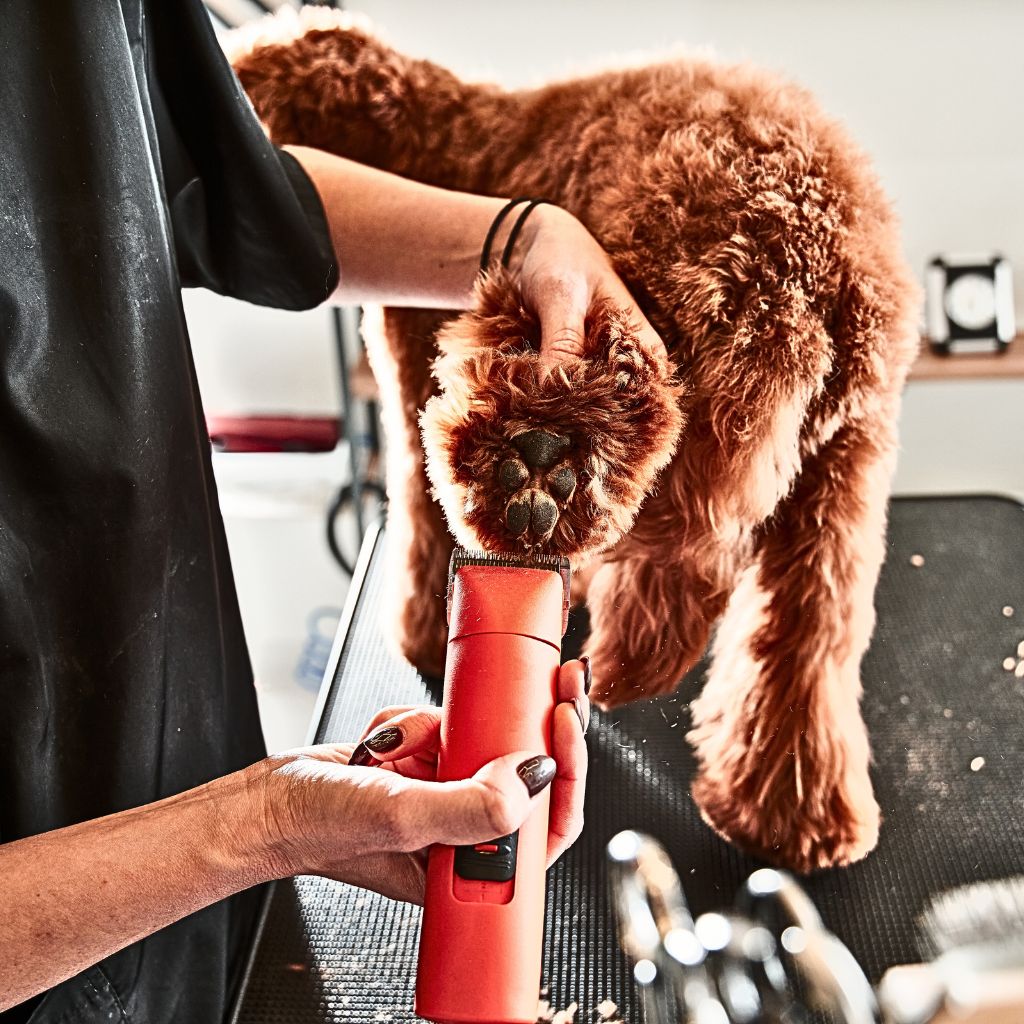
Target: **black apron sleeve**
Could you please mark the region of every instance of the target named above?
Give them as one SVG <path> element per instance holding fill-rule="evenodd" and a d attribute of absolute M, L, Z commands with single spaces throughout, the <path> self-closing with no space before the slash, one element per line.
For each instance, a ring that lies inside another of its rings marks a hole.
<path fill-rule="evenodd" d="M 326 300 L 337 286 L 338 271 L 326 219 L 317 191 L 297 160 L 271 144 L 218 44 L 210 19 L 200 0 L 167 0 L 148 6 L 149 91 L 158 133 L 160 156 L 180 276 L 184 286 L 202 286 L 225 295 L 283 309 L 308 309 Z"/>

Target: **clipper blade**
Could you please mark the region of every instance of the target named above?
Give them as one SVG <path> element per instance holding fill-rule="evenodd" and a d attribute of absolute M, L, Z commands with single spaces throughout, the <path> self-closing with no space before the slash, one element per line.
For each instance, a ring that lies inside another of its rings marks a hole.
<path fill-rule="evenodd" d="M 457 546 L 452 553 L 448 576 L 447 599 L 447 608 L 450 616 L 452 597 L 452 589 L 456 573 L 463 566 L 484 566 L 523 569 L 537 569 L 554 572 L 561 577 L 563 586 L 563 600 L 562 631 L 564 636 L 568 623 L 571 570 L 568 558 L 564 556 L 532 553 L 521 555 L 507 553 L 476 551 Z"/>

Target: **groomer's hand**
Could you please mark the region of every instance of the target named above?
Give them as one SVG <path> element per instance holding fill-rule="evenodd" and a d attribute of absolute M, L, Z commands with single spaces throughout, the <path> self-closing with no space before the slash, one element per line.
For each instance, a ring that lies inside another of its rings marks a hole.
<path fill-rule="evenodd" d="M 550 369 L 565 359 L 579 357 L 582 353 L 585 314 L 595 300 L 606 299 L 626 310 L 638 329 L 639 341 L 662 363 L 668 362 L 663 341 L 645 317 L 615 271 L 607 254 L 580 221 L 558 206 L 543 204 L 532 211 L 514 248 L 510 269 L 518 277 L 525 302 L 539 317 L 542 331 L 541 359 Z M 507 220 L 516 220 L 514 212 Z"/>
<path fill-rule="evenodd" d="M 480 843 L 516 831 L 529 814 L 537 795 L 551 785 L 548 865 L 576 840 L 582 828 L 587 755 L 584 734 L 590 713 L 584 662 L 571 662 L 561 666 L 553 727 L 553 759 L 530 751 L 519 751 L 488 763 L 470 780 L 442 783 L 435 781 L 441 709 L 423 706 L 386 708 L 374 718 L 360 743 L 313 747 L 279 754 L 252 767 L 258 826 L 274 860 L 272 871 L 277 876 L 304 873 L 324 875 L 369 888 L 393 898 L 419 903 L 423 901 L 427 847 L 435 843 L 459 845 Z"/>

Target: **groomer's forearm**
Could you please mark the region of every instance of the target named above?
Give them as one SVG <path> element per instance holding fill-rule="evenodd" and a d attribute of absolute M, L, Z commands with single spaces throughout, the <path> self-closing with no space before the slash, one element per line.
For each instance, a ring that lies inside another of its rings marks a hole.
<path fill-rule="evenodd" d="M 340 284 L 334 300 L 349 303 L 368 302 L 436 308 L 465 308 L 470 304 L 482 243 L 495 216 L 505 204 L 506 199 L 477 196 L 424 185 L 314 149 L 289 145 L 285 147 L 303 166 L 316 187 L 324 205 L 340 267 Z M 511 224 L 502 226 L 502 240 Z"/>
<path fill-rule="evenodd" d="M 0 1012 L 73 975 L 132 942 L 176 920 L 271 876 L 270 860 L 254 842 L 244 773 L 237 773 L 210 784 L 154 804 L 0 846 Z"/>

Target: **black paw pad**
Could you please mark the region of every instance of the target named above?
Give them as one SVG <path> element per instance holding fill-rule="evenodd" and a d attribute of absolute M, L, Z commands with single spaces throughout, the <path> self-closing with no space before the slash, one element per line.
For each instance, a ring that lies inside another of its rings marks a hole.
<path fill-rule="evenodd" d="M 507 491 L 512 492 L 521 488 L 529 478 L 529 472 L 525 465 L 517 459 L 507 459 L 500 464 L 498 471 L 498 480 L 501 487 Z"/>
<path fill-rule="evenodd" d="M 546 469 L 554 465 L 570 446 L 570 440 L 566 437 L 539 430 L 533 430 L 513 438 L 511 443 L 520 452 L 527 466 L 533 469 Z"/>
<path fill-rule="evenodd" d="M 559 515 L 557 506 L 552 498 L 542 490 L 531 488 L 516 495 L 507 505 L 505 515 L 506 526 L 513 535 L 534 541 L 540 541 L 549 536 L 554 529 Z"/>
<path fill-rule="evenodd" d="M 570 466 L 561 466 L 548 475 L 546 482 L 549 493 L 558 501 L 567 502 L 572 495 L 577 483 L 576 474 Z"/>

